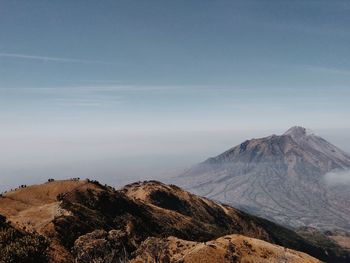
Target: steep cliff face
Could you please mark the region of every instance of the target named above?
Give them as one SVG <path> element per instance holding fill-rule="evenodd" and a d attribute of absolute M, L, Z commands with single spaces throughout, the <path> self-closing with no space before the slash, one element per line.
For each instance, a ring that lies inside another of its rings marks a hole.
<path fill-rule="evenodd" d="M 55 181 L 40 185 L 27 187 L 6 194 L 0 198 L 0 211 L 11 223 L 11 227 L 37 233 L 44 237 L 48 244 L 43 249 L 51 262 L 115 262 L 129 260 L 141 255 L 135 252 L 149 237 L 166 238 L 171 236 L 184 240 L 196 242 L 205 242 L 219 238 L 226 235 L 239 234 L 268 242 L 271 246 L 278 245 L 304 252 L 325 261 L 348 262 L 348 255 L 313 244 L 292 231 L 261 218 L 255 217 L 228 206 L 217 203 L 190 193 L 176 186 L 163 184 L 155 181 L 141 182 L 128 185 L 119 190 L 91 181 L 69 180 L 65 181 Z"/>
<path fill-rule="evenodd" d="M 194 167 L 176 179 L 176 183 L 200 195 L 238 207 L 249 212 L 292 227 L 311 226 L 323 229 L 329 229 L 338 228 L 350 230 L 350 214 L 349 187 L 335 187 L 328 184 L 323 176 L 331 171 L 338 171 L 350 169 L 350 156 L 320 137 L 313 134 L 301 127 L 293 127 L 281 136 L 274 135 L 264 138 L 248 140 L 233 148 Z"/>

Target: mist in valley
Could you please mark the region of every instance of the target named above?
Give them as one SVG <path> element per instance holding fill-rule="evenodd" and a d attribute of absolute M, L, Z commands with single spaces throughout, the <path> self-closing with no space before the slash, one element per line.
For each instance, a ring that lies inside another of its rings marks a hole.
<path fill-rule="evenodd" d="M 257 130 L 251 129 L 247 131 L 240 130 L 212 131 L 166 131 L 161 132 L 151 131 L 122 133 L 117 131 L 58 130 L 33 131 L 2 133 L 0 153 L 2 157 L 0 161 L 0 191 L 11 189 L 23 184 L 33 184 L 45 182 L 49 178 L 62 179 L 75 177 L 86 178 L 92 178 L 111 185 L 119 187 L 134 181 L 154 179 L 161 181 L 183 173 L 192 166 L 224 151 L 248 139 L 267 136 L 273 133 L 282 133 L 283 129 L 271 130 Z M 344 150 L 350 153 L 349 136 L 347 130 L 321 130 L 318 133 Z M 348 177 L 349 173 L 342 172 L 334 173 L 327 174 L 327 182 L 349 183 Z"/>

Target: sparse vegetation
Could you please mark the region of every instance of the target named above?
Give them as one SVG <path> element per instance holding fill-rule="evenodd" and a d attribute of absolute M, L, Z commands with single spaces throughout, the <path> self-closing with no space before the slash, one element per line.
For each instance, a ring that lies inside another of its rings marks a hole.
<path fill-rule="evenodd" d="M 43 237 L 37 234 L 29 233 L 12 228 L 9 224 L 5 222 L 5 218 L 1 216 L 0 223 L 0 263 L 39 263 L 48 262 L 48 257 L 47 253 L 48 245 L 48 241 Z"/>

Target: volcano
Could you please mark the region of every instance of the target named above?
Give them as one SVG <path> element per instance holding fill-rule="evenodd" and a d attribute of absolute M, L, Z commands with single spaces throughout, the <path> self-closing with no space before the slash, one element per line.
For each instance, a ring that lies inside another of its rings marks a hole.
<path fill-rule="evenodd" d="M 350 187 L 346 185 L 329 184 L 325 177 L 330 171 L 333 175 L 339 171 L 346 171 L 350 169 L 350 155 L 322 138 L 302 127 L 296 126 L 291 128 L 281 135 L 273 135 L 263 138 L 247 140 L 240 144 L 215 157 L 210 158 L 192 168 L 178 177 L 176 183 L 195 193 L 239 208 L 254 214 L 290 227 L 296 227 L 307 226 L 325 230 L 335 229 L 350 230 Z"/>

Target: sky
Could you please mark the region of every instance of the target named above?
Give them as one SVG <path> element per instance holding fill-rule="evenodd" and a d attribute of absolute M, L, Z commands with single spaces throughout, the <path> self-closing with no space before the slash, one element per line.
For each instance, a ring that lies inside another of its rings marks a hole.
<path fill-rule="evenodd" d="M 0 190 L 24 183 L 34 183 L 50 178 L 85 177 L 96 178 L 111 184 L 123 183 L 128 180 L 153 178 L 179 173 L 190 166 L 250 138 L 282 133 L 294 124 L 308 127 L 350 153 L 350 101 L 350 1 L 297 0 L 293 1 L 270 0 L 244 1 L 170 0 L 58 1 L 10 1 L 0 0 Z"/>

